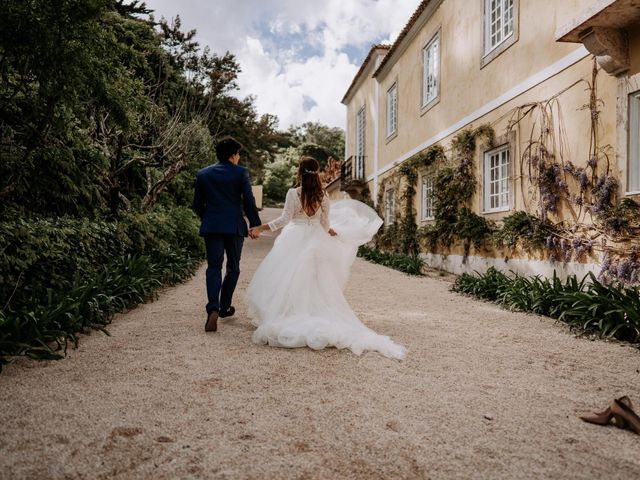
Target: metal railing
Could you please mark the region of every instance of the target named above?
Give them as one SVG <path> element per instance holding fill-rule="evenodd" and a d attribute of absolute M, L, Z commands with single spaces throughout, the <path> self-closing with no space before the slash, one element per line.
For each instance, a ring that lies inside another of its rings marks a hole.
<path fill-rule="evenodd" d="M 356 183 L 366 182 L 365 171 L 364 167 L 365 163 L 365 156 L 351 156 L 342 164 L 341 175 L 341 189 L 344 190 L 348 188 L 351 184 Z"/>

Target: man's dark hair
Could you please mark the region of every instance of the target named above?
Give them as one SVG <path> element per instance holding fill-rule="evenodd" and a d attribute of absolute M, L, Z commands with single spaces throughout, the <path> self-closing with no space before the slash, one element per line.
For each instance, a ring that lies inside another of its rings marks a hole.
<path fill-rule="evenodd" d="M 231 137 L 225 137 L 219 141 L 216 145 L 216 155 L 219 161 L 224 162 L 229 161 L 230 157 L 239 152 L 241 148 L 241 144 Z"/>

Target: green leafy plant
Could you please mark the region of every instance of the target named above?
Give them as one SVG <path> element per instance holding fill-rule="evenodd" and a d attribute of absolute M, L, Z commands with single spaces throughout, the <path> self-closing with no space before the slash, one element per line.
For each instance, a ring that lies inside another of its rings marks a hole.
<path fill-rule="evenodd" d="M 402 197 L 404 208 L 403 214 L 399 224 L 398 252 L 408 255 L 417 255 L 419 250 L 418 228 L 415 220 L 416 214 L 413 204 L 415 195 L 419 169 L 429 167 L 435 163 L 445 161 L 446 157 L 443 148 L 439 145 L 434 145 L 403 163 L 399 169 L 399 175 L 404 178 L 405 184 L 405 188 Z"/>
<path fill-rule="evenodd" d="M 465 129 L 455 136 L 452 142 L 455 164 L 440 169 L 436 176 L 434 184 L 433 202 L 435 211 L 434 223 L 423 228 L 418 231 L 418 236 L 426 241 L 431 251 L 437 251 L 439 247 L 449 248 L 457 240 L 462 242 L 464 250 L 464 261 L 468 257 L 472 244 L 478 249 L 490 235 L 494 228 L 492 223 L 471 211 L 470 203 L 476 191 L 477 184 L 473 170 L 473 158 L 475 154 L 477 139 L 483 137 L 488 145 L 492 145 L 494 140 L 494 132 L 490 125 L 482 125 L 475 129 Z"/>
<path fill-rule="evenodd" d="M 502 224 L 501 228 L 496 230 L 493 235 L 493 240 L 496 246 L 501 247 L 513 248 L 520 242 L 525 248 L 536 249 L 544 249 L 549 236 L 555 233 L 557 229 L 551 224 L 543 221 L 537 217 L 524 211 L 516 211 L 502 219 Z"/>
<path fill-rule="evenodd" d="M 0 223 L 0 293 L 0 363 L 15 355 L 27 355 L 40 358 L 58 358 L 69 342 L 77 344 L 77 334 L 89 328 L 103 329 L 115 312 L 130 308 L 151 298 L 159 286 L 174 284 L 191 276 L 203 257 L 202 241 L 198 234 L 198 223 L 191 211 L 183 208 L 125 215 L 119 222 L 100 222 L 83 219 L 56 219 L 22 220 Z"/>
<path fill-rule="evenodd" d="M 620 283 L 610 284 L 603 283 L 591 272 L 580 281 L 574 276 L 569 276 L 564 283 L 555 275 L 550 279 L 537 276 L 528 278 L 517 275 L 508 275 L 491 268 L 486 273 L 474 275 L 464 274 L 458 277 L 452 287 L 453 291 L 495 302 L 509 309 L 531 312 L 555 318 L 582 332 L 598 333 L 601 337 L 613 338 L 634 343 L 640 343 L 640 287 L 635 286 L 629 287 Z"/>
<path fill-rule="evenodd" d="M 630 198 L 624 198 L 618 205 L 604 210 L 599 219 L 602 223 L 603 227 L 615 237 L 622 235 L 637 235 L 640 230 L 640 205 Z"/>
<path fill-rule="evenodd" d="M 424 260 L 418 255 L 407 255 L 396 253 L 385 252 L 365 246 L 361 246 L 358 250 L 358 256 L 374 263 L 380 264 L 400 271 L 412 275 L 422 275 L 422 270 L 424 266 Z"/>

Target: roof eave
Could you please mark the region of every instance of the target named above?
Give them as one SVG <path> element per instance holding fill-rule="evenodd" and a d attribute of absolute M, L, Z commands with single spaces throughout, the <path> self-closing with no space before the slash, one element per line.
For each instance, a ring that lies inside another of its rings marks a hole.
<path fill-rule="evenodd" d="M 358 88 L 361 84 L 363 80 L 367 77 L 366 73 L 371 70 L 371 66 L 375 60 L 377 51 L 382 55 L 386 55 L 386 52 L 390 49 L 390 45 L 381 45 L 380 44 L 372 46 L 372 47 L 349 87 L 341 101 L 342 104 L 347 105 Z"/>
<path fill-rule="evenodd" d="M 384 77 L 391 69 L 391 68 L 404 51 L 409 43 L 414 39 L 417 34 L 444 0 L 422 0 L 420 4 L 414 12 L 410 19 L 398 36 L 380 65 L 373 74 L 373 78 L 380 79 Z"/>

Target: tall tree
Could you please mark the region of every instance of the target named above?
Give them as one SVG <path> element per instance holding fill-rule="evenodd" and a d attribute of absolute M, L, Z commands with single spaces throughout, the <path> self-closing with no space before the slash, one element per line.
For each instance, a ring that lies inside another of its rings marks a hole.
<path fill-rule="evenodd" d="M 179 16 L 171 25 L 164 19 L 156 22 L 147 6 L 139 1 L 107 0 L 5 0 L 0 7 L 0 216 L 40 214 L 49 215 L 117 215 L 122 208 L 150 209 L 157 203 L 188 203 L 194 171 L 213 161 L 212 144 L 222 135 L 234 135 L 245 145 L 244 158 L 255 178 L 261 179 L 264 163 L 272 160 L 287 138 L 277 128 L 277 119 L 270 115 L 258 116 L 251 97 L 240 99 L 233 95 L 240 67 L 232 54 L 217 55 L 199 47 L 195 31 L 182 32 Z"/>

